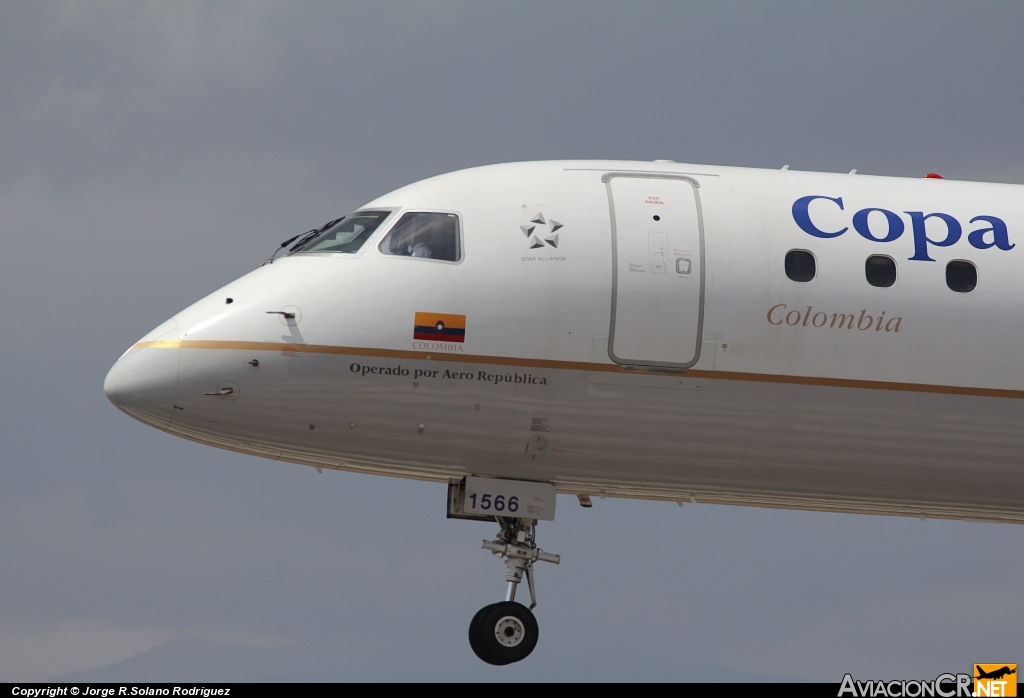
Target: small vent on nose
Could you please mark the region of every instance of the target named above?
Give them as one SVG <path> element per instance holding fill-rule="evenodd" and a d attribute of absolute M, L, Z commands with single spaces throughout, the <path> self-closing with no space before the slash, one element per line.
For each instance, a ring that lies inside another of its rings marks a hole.
<path fill-rule="evenodd" d="M 204 395 L 211 396 L 225 396 L 234 394 L 234 389 L 231 387 L 223 387 L 218 390 L 214 392 L 210 392 L 204 393 Z"/>
<path fill-rule="evenodd" d="M 238 386 L 235 382 L 229 381 L 224 381 L 219 383 L 214 391 L 203 393 L 204 396 L 211 396 L 218 397 L 225 400 L 233 400 L 237 399 L 239 392 Z"/>

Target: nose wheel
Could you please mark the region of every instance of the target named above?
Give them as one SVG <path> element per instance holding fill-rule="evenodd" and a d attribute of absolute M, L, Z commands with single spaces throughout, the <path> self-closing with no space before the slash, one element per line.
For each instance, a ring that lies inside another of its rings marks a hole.
<path fill-rule="evenodd" d="M 537 561 L 560 563 L 560 556 L 545 553 L 538 548 L 535 541 L 536 521 L 531 519 L 496 517 L 501 529 L 495 540 L 483 542 L 483 548 L 504 559 L 508 589 L 505 601 L 485 606 L 472 619 L 469 629 L 469 645 L 480 659 L 492 665 L 505 665 L 525 659 L 534 649 L 538 640 L 538 624 L 531 610 L 537 605 L 533 574 L 533 563 Z M 529 608 L 515 601 L 516 590 L 525 573 L 532 603 Z"/>
<path fill-rule="evenodd" d="M 505 665 L 519 661 L 527 657 L 534 649 L 538 640 L 538 625 L 533 613 L 526 607 L 519 603 L 506 601 L 488 605 L 478 611 L 471 622 L 469 630 L 469 642 L 475 654 L 482 660 L 493 665 Z"/>

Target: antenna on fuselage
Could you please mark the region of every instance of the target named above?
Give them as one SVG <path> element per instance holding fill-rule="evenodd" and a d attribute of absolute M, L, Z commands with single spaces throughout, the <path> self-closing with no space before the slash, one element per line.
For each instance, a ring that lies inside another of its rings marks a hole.
<path fill-rule="evenodd" d="M 302 235 L 293 236 L 293 237 L 281 243 L 279 247 L 274 250 L 272 254 L 261 266 L 268 264 L 272 264 L 276 256 L 280 251 L 282 249 L 288 246 L 292 242 L 297 239 Z"/>

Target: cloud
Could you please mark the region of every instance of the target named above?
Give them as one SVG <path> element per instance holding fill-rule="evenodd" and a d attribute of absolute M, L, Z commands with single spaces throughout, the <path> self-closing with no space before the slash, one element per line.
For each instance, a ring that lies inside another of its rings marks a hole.
<path fill-rule="evenodd" d="M 276 48 L 269 26 L 279 5 L 268 0 L 258 0 L 215 3 L 170 3 L 153 1 L 145 2 L 105 2 L 95 3 L 63 2 L 57 6 L 57 22 L 63 32 L 84 33 L 112 44 L 123 60 L 141 61 L 162 81 L 177 86 L 196 80 L 213 78 L 231 82 L 252 83 L 266 80 L 273 66 L 272 57 Z"/>
<path fill-rule="evenodd" d="M 128 627 L 115 625 L 107 622 L 69 619 L 55 624 L 36 624 L 26 625 L 0 621 L 0 676 L 6 681 L 43 681 L 57 674 L 100 666 L 124 659 L 174 638 L 166 629 L 146 629 L 134 624 Z"/>
<path fill-rule="evenodd" d="M 23 118 L 34 121 L 44 119 L 55 118 L 74 123 L 109 108 L 109 104 L 99 89 L 78 89 L 68 86 L 62 78 L 57 78 L 52 81 L 50 90 L 36 101 L 23 106 Z"/>
<path fill-rule="evenodd" d="M 232 665 L 224 660 L 233 656 L 223 648 L 237 648 L 234 653 L 253 656 L 253 662 L 243 666 L 243 673 L 219 680 L 236 680 L 260 671 L 260 664 L 276 656 L 289 658 L 289 641 L 252 633 L 205 630 L 203 640 L 194 640 L 189 632 L 165 628 L 148 628 L 137 623 L 121 625 L 104 621 L 80 619 L 69 619 L 61 622 L 29 625 L 0 621 L 0 676 L 5 681 L 46 681 L 57 675 L 123 663 L 127 658 L 144 657 L 158 647 L 157 664 L 166 667 L 162 674 L 166 679 L 142 675 L 137 680 L 169 680 L 188 674 L 192 680 L 201 680 L 195 673 L 195 663 L 221 668 L 220 676 L 231 676 Z M 106 678 L 92 678 L 88 680 L 128 680 L 123 667 L 105 673 Z M 179 647 L 196 648 L 185 658 L 167 655 Z M 287 678 L 298 681 L 303 675 L 296 673 Z"/>

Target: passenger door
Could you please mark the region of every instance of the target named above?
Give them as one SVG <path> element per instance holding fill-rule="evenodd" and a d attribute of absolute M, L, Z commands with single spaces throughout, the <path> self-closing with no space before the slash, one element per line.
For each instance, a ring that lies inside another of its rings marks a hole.
<path fill-rule="evenodd" d="M 608 190 L 612 220 L 613 272 L 611 325 L 608 347 L 610 359 L 621 364 L 686 368 L 696 363 L 700 356 L 704 284 L 704 247 L 698 183 L 688 178 L 674 175 L 642 175 L 611 173 L 604 177 Z"/>

